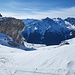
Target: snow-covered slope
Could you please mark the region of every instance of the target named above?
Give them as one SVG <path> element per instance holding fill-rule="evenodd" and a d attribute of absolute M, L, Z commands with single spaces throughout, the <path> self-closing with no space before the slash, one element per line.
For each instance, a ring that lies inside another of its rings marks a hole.
<path fill-rule="evenodd" d="M 25 29 L 22 33 L 25 38 L 27 42 L 32 43 L 42 44 L 41 43 L 43 44 L 50 45 L 55 45 L 60 43 L 61 41 L 75 37 L 75 25 L 74 24 L 75 20 L 74 20 L 71 18 L 68 20 L 68 18 L 64 20 L 60 18 L 55 18 L 51 19 L 47 17 L 47 18 L 40 20 L 34 20 L 30 19 L 32 20 L 28 19 L 26 20 L 24 21 L 23 19 L 23 22 L 26 23 L 26 24 Z M 72 19 L 73 21 L 73 22 L 72 24 Z M 27 23 L 25 22 L 26 21 L 27 21 Z M 33 38 L 36 37 L 35 39 Z"/>
<path fill-rule="evenodd" d="M 24 42 L 25 47 L 30 48 L 38 49 L 38 48 L 42 47 L 46 47 L 46 45 L 44 44 L 36 44 Z"/>
<path fill-rule="evenodd" d="M 49 46 L 38 48 L 37 50 L 29 51 L 25 51 L 18 49 L 11 48 L 4 46 L 0 45 L 0 75 L 74 75 L 75 73 L 75 38 L 67 41 L 71 44 L 68 45 L 64 45 L 62 46 L 58 45 L 53 47 L 54 46 Z M 70 42 L 71 40 L 71 43 Z"/>
<path fill-rule="evenodd" d="M 5 46 L 17 48 L 23 49 L 26 50 L 24 49 L 29 50 L 33 50 L 30 48 L 28 48 L 22 45 L 17 45 L 15 41 L 10 37 L 9 36 L 2 33 L 0 33 L 0 44 Z"/>
<path fill-rule="evenodd" d="M 0 33 L 0 44 L 4 45 L 9 46 L 8 42 L 11 41 L 13 41 L 13 39 L 7 35 L 6 35 L 2 33 Z"/>

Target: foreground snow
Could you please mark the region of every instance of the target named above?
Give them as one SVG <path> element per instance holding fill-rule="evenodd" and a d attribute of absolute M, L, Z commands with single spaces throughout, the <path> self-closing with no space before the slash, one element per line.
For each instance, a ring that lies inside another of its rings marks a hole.
<path fill-rule="evenodd" d="M 50 46 L 38 48 L 37 50 L 30 51 L 26 51 L 19 49 L 12 48 L 1 45 L 0 46 L 0 75 L 75 75 L 75 39 L 70 40 L 67 42 L 71 43 L 70 42 L 72 43 L 70 45 L 56 46 Z"/>

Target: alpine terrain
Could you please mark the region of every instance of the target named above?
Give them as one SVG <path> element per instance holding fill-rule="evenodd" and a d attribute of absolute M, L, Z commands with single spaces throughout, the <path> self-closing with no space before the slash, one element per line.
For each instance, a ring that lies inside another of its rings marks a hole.
<path fill-rule="evenodd" d="M 27 42 L 31 43 L 40 44 L 53 45 L 57 45 L 61 43 L 63 41 L 67 39 L 69 39 L 75 37 L 75 18 L 71 18 L 69 17 L 63 20 L 64 19 L 58 18 L 54 18 L 52 19 L 48 17 L 46 18 L 41 20 L 31 19 L 27 19 L 23 20 L 25 19 L 21 20 L 26 24 L 24 31 L 22 33 Z M 35 39 L 33 38 L 36 37 Z"/>
<path fill-rule="evenodd" d="M 4 17 L 0 16 L 0 75 L 75 75 L 75 37 L 75 19 L 73 18 L 68 18 L 64 20 L 60 19 L 62 18 L 57 18 L 51 19 L 47 17 L 47 18 L 41 20 L 31 19 L 21 20 L 10 17 Z M 48 45 L 50 46 L 45 46 Z"/>

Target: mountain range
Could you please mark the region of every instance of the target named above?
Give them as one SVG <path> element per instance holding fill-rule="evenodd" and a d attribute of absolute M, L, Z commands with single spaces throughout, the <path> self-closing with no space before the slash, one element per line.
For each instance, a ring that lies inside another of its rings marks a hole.
<path fill-rule="evenodd" d="M 62 41 L 73 38 L 75 37 L 75 18 L 73 18 L 69 17 L 63 20 L 64 19 L 58 18 L 54 18 L 52 19 L 48 17 L 47 18 L 39 20 L 35 19 L 22 19 L 22 22 L 24 22 L 26 26 L 25 27 L 24 31 L 22 33 L 23 36 L 28 43 L 42 44 L 51 45 L 57 45 L 61 43 Z"/>
<path fill-rule="evenodd" d="M 13 46 L 17 46 L 22 44 L 22 45 L 24 44 L 24 40 L 22 40 L 24 36 L 26 42 L 30 43 L 39 44 L 53 45 L 57 45 L 61 43 L 62 41 L 73 38 L 75 37 L 75 18 L 73 18 L 69 17 L 63 20 L 64 19 L 58 18 L 54 18 L 52 19 L 48 17 L 44 19 L 39 20 L 35 19 L 22 19 L 22 22 L 21 20 L 10 17 L 2 17 L 1 15 L 0 20 L 0 34 L 2 34 L 12 38 L 13 40 L 12 42 L 11 39 L 8 43 Z M 7 39 L 8 41 L 8 38 Z"/>

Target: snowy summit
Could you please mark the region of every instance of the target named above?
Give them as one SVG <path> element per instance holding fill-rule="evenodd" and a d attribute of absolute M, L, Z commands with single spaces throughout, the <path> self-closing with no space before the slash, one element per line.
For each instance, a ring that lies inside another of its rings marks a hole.
<path fill-rule="evenodd" d="M 68 40 L 65 41 L 69 43 L 67 46 L 66 44 L 62 45 L 49 46 L 45 47 L 41 47 L 36 50 L 30 51 L 24 51 L 20 49 L 17 49 L 8 47 L 1 45 L 0 46 L 0 75 L 74 75 L 75 73 L 75 57 L 74 59 L 75 55 L 75 37 L 74 39 Z"/>

